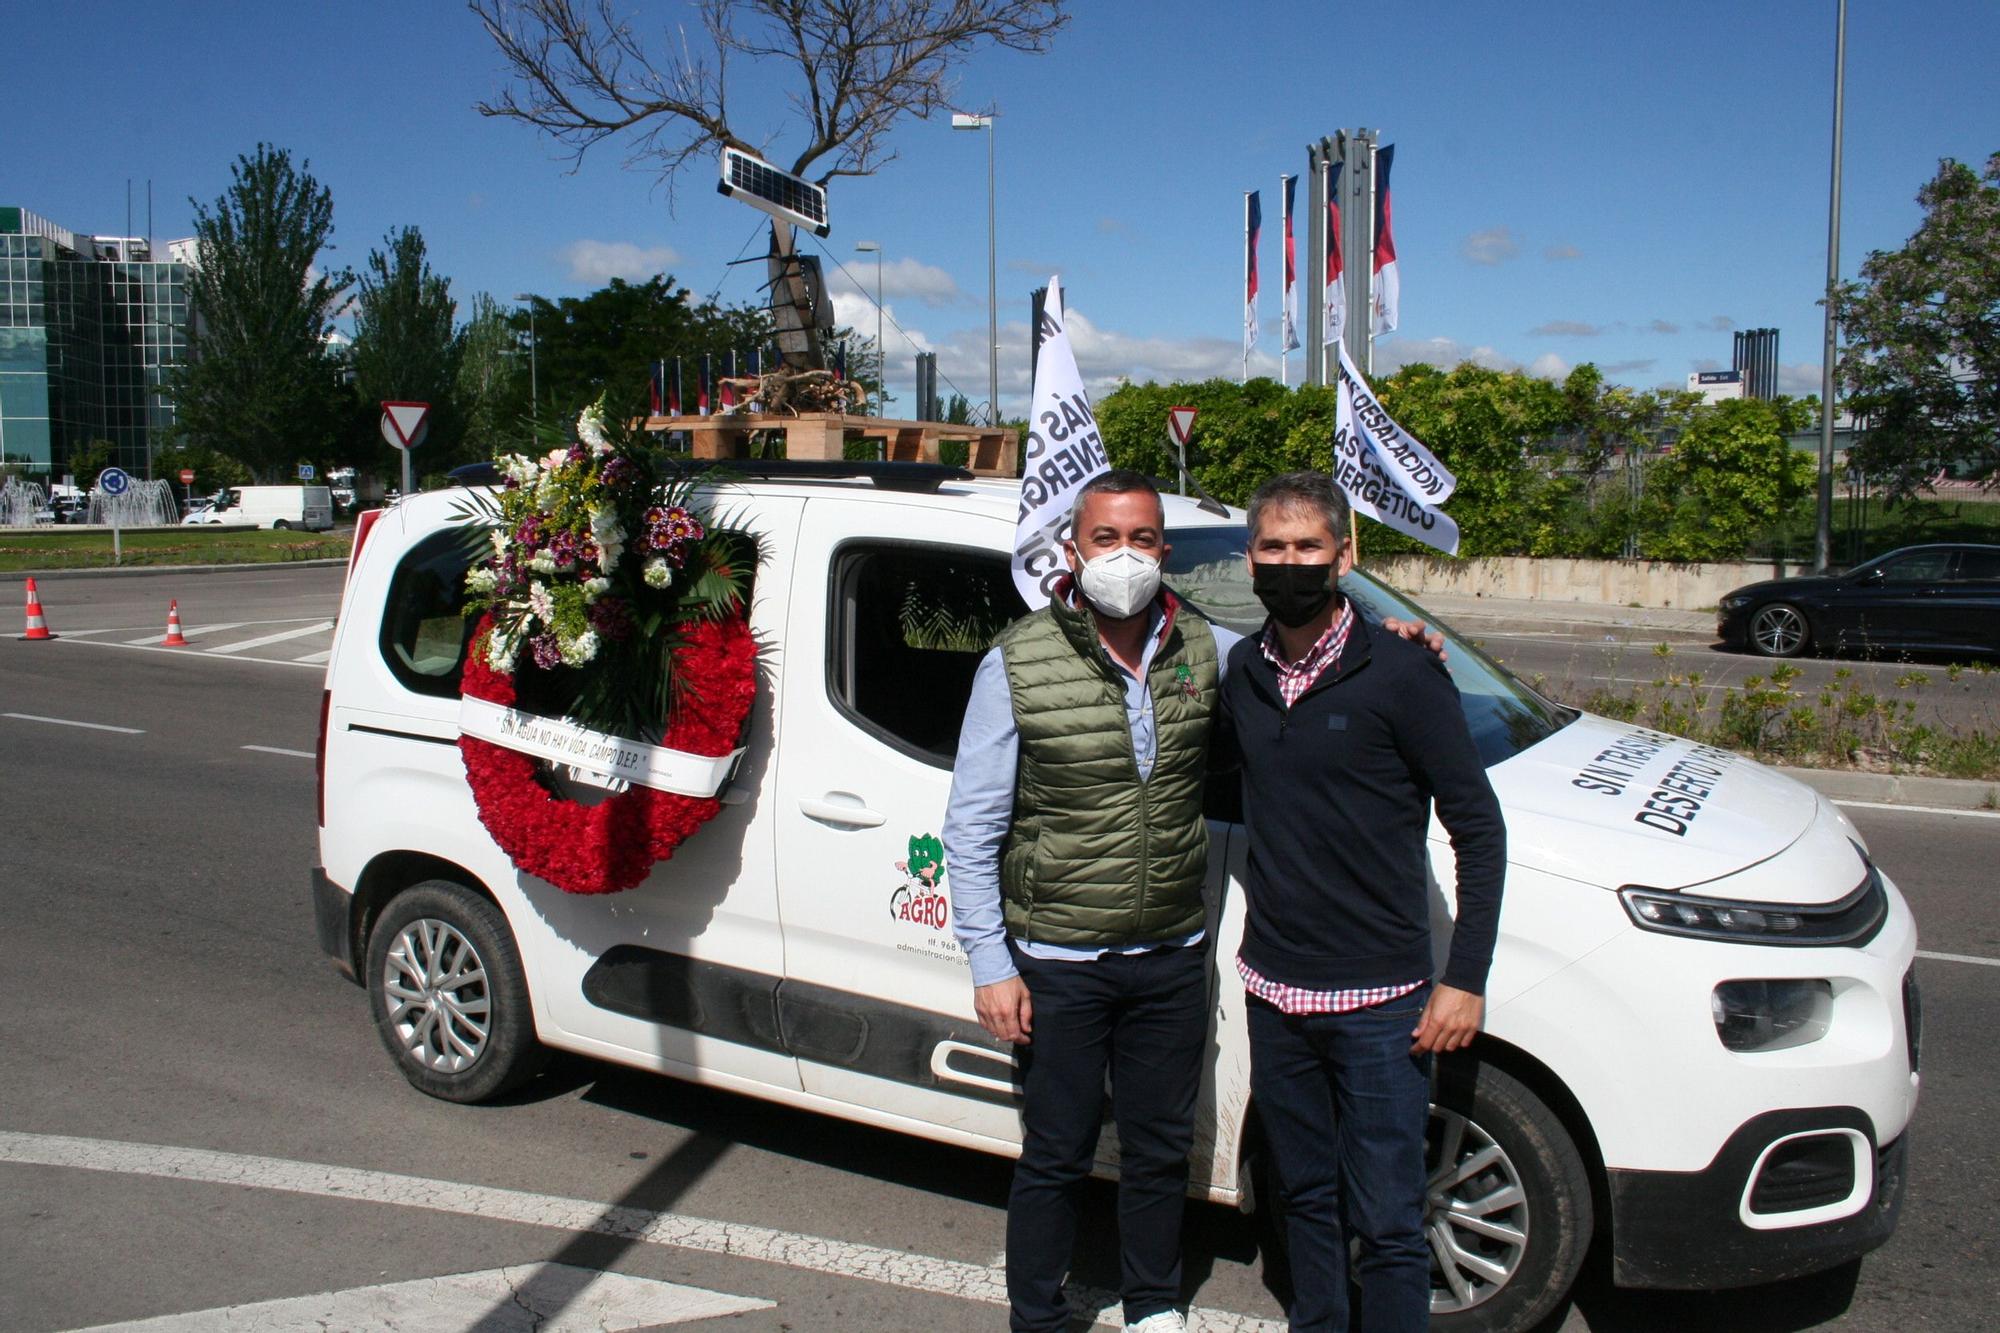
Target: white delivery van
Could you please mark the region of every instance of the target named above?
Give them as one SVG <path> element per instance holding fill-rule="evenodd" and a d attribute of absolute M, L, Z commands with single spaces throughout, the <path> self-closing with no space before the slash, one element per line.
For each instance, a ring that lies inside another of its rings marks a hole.
<path fill-rule="evenodd" d="M 907 627 L 911 599 L 985 635 L 1023 610 L 1008 572 L 1020 487 L 932 465 L 729 463 L 736 480 L 712 486 L 713 511 L 762 542 L 749 613 L 761 663 L 743 759 L 718 815 L 628 892 L 574 896 L 517 869 L 481 824 L 458 745 L 467 560 L 466 497 L 432 492 L 361 516 L 321 703 L 319 849 L 311 890 L 321 948 L 367 991 L 380 1037 L 412 1085 L 447 1100 L 479 1101 L 533 1076 L 546 1049 L 561 1049 L 974 1149 L 1018 1151 L 1014 1057 L 975 1021 L 967 962 L 949 930 L 948 866 L 918 882 L 908 869 L 944 821 L 957 735 L 979 652 L 941 646 Z M 1484 1031 L 1470 1051 L 1441 1060 L 1430 1134 L 1433 1329 L 1520 1333 L 1547 1315 L 1570 1289 L 1592 1240 L 1603 1240 L 1615 1282 L 1633 1286 L 1710 1288 L 1770 1281 L 1840 1265 L 1888 1239 L 1904 1196 L 1906 1134 L 1917 1100 L 1920 1013 L 1912 913 L 1843 813 L 1811 789 L 1737 755 L 1565 708 L 1539 696 L 1465 641 L 1449 635 L 1449 664 L 1508 823 L 1508 874 Z M 1192 1161 L 1191 1192 L 1239 1208 L 1263 1204 L 1241 985 L 1230 965 L 1242 928 L 1245 837 L 1221 791 L 1211 813 L 1214 1027 Z M 1196 612 L 1246 632 L 1262 621 L 1244 569 L 1244 521 L 1169 495 L 1169 583 Z M 1367 615 L 1431 618 L 1360 571 L 1342 583 Z M 1430 837 L 1435 912 L 1442 921 L 1455 884 L 1451 849 L 1435 822 Z M 1097 1169 L 1115 1176 L 1119 1149 L 1107 1125 Z"/>
<path fill-rule="evenodd" d="M 251 524 L 263 528 L 282 530 L 324 531 L 333 527 L 333 505 L 329 487 L 317 485 L 233 486 L 220 493 L 208 508 L 191 512 L 182 520 L 183 525 L 232 524 Z"/>

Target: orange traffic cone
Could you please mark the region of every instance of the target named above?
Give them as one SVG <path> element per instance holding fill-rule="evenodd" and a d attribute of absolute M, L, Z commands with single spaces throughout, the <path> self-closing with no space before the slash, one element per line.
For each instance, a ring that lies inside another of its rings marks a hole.
<path fill-rule="evenodd" d="M 177 599 L 170 599 L 170 607 L 166 635 L 162 642 L 162 646 L 187 646 L 188 641 L 183 635 L 178 609 Z"/>
<path fill-rule="evenodd" d="M 22 638 L 30 641 L 49 640 L 56 637 L 48 629 L 34 578 L 30 577 L 26 580 L 26 630 Z"/>

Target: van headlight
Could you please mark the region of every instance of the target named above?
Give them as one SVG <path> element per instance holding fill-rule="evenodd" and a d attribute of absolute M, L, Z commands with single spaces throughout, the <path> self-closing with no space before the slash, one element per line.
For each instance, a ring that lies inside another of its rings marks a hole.
<path fill-rule="evenodd" d="M 1870 862 L 1861 883 L 1840 899 L 1822 904 L 1790 904 L 1692 896 L 1682 892 L 1627 884 L 1618 893 L 1633 923 L 1643 930 L 1722 942 L 1764 945 L 1837 947 L 1861 945 L 1872 939 L 1887 918 L 1888 898 L 1881 876 Z"/>
<path fill-rule="evenodd" d="M 1720 1040 L 1727 1049 L 1740 1053 L 1775 1051 L 1809 1044 L 1825 1036 L 1830 1023 L 1832 987 L 1825 979 L 1759 979 L 1726 981 L 1717 985 L 1711 995 L 1711 1013 Z"/>

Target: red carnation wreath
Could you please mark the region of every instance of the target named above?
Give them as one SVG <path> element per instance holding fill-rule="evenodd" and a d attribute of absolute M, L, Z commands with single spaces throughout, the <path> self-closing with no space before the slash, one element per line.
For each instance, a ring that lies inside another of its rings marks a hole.
<path fill-rule="evenodd" d="M 720 811 L 720 800 L 686 796 L 636 785 L 591 805 L 553 795 L 540 779 L 541 761 L 528 754 L 462 734 L 459 744 L 482 823 L 517 866 L 571 893 L 609 893 L 636 886 L 688 836 Z M 736 748 L 755 695 L 755 644 L 741 613 L 721 619 L 693 622 L 671 655 L 691 706 L 675 709 L 659 745 L 703 756 L 724 756 Z M 517 701 L 514 675 L 494 670 L 476 650 L 465 660 L 461 694 L 509 708 Z M 482 643 L 492 627 L 491 615 L 482 618 L 473 643 Z"/>

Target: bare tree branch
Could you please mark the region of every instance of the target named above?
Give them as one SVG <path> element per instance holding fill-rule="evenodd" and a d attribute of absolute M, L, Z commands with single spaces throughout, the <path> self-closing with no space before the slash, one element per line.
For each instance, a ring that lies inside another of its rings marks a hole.
<path fill-rule="evenodd" d="M 984 44 L 1041 53 L 1068 20 L 1061 0 L 698 0 L 704 42 L 690 43 L 687 31 L 669 32 L 664 57 L 655 57 L 609 0 L 469 0 L 501 56 L 512 84 L 476 108 L 484 115 L 515 119 L 534 127 L 570 149 L 573 163 L 605 140 L 629 135 L 626 165 L 649 165 L 670 189 L 680 168 L 724 145 L 760 153 L 732 124 L 725 95 L 729 57 L 786 65 L 794 76 L 788 99 L 806 138 L 790 169 L 801 176 L 818 167 L 818 181 L 870 174 L 895 158 L 887 134 L 905 115 L 923 119 L 951 105 L 954 72 Z"/>

